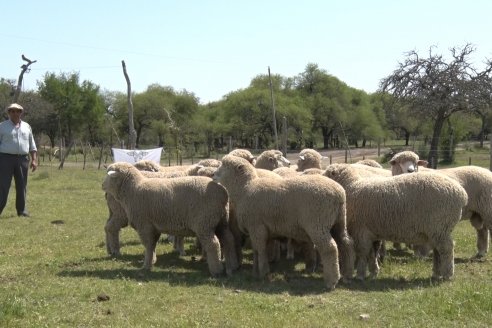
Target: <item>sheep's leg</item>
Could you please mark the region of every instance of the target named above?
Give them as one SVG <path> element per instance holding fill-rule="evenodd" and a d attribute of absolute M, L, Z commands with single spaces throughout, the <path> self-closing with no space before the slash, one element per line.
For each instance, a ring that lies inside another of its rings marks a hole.
<path fill-rule="evenodd" d="M 182 236 L 173 236 L 173 249 L 181 256 L 185 256 L 186 254 L 184 248 L 184 237 Z"/>
<path fill-rule="evenodd" d="M 259 277 L 259 271 L 258 256 L 258 252 L 254 250 L 253 251 L 253 264 L 252 273 L 254 277 Z"/>
<path fill-rule="evenodd" d="M 287 242 L 287 250 L 286 259 L 291 260 L 293 260 L 295 257 L 295 252 L 294 248 L 293 241 L 290 237 Z"/>
<path fill-rule="evenodd" d="M 434 250 L 433 277 L 435 279 L 442 278 L 446 280 L 450 279 L 454 273 L 454 243 L 450 235 L 435 242 Z"/>
<path fill-rule="evenodd" d="M 481 258 L 485 257 L 488 250 L 489 242 L 489 231 L 488 227 L 484 223 L 482 218 L 478 213 L 473 213 L 469 221 L 476 230 L 477 240 L 476 247 L 477 245 L 477 254 L 473 258 Z"/>
<path fill-rule="evenodd" d="M 202 249 L 205 251 L 210 274 L 215 277 L 223 273 L 223 268 L 222 264 L 220 260 L 221 256 L 220 245 L 219 241 L 216 235 L 212 233 L 208 234 L 196 234 L 202 246 Z"/>
<path fill-rule="evenodd" d="M 268 233 L 265 227 L 261 226 L 257 226 L 252 229 L 248 229 L 250 236 L 252 247 L 257 253 L 257 258 L 258 278 L 263 279 L 270 271 L 269 267 L 267 249 Z"/>
<path fill-rule="evenodd" d="M 378 248 L 374 247 L 374 242 L 372 247 L 371 248 L 368 259 L 368 267 L 370 274 L 370 278 L 375 279 L 379 273 L 380 269 L 380 267 L 378 261 Z"/>
<path fill-rule="evenodd" d="M 236 253 L 235 244 L 235 240 L 230 230 L 227 225 L 222 225 L 224 226 L 219 226 L 216 232 L 220 242 L 223 249 L 225 259 L 226 269 L 226 274 L 231 275 L 233 271 L 237 270 L 239 266 Z"/>
<path fill-rule="evenodd" d="M 340 274 L 338 258 L 338 250 L 337 245 L 335 241 L 329 233 L 324 234 L 320 231 L 316 231 L 309 234 L 313 242 L 316 246 L 320 255 L 321 260 L 323 267 L 323 276 L 326 287 L 330 291 L 334 289 L 340 278 Z"/>
<path fill-rule="evenodd" d="M 339 232 L 335 235 L 334 233 L 333 237 L 337 243 L 339 260 L 340 271 L 342 275 L 344 282 L 348 282 L 353 276 L 355 258 L 354 245 L 352 238 L 345 231 Z"/>
<path fill-rule="evenodd" d="M 366 274 L 368 264 L 368 260 L 371 255 L 371 252 L 373 248 L 373 244 L 372 240 L 365 235 L 361 233 L 356 237 L 355 244 L 355 249 L 357 258 L 356 269 L 356 279 L 361 280 L 365 280 Z"/>
<path fill-rule="evenodd" d="M 428 256 L 429 256 L 430 252 L 431 252 L 432 248 L 427 242 L 426 244 L 418 245 L 413 245 L 414 254 L 418 257 L 420 258 L 424 258 Z"/>
<path fill-rule="evenodd" d="M 280 243 L 278 240 L 274 239 L 269 239 L 267 243 L 267 249 L 268 259 L 269 263 L 277 262 L 279 261 L 281 256 L 280 255 L 281 252 L 280 247 Z"/>
<path fill-rule="evenodd" d="M 393 248 L 398 251 L 404 250 L 403 249 L 402 243 L 396 242 L 393 243 Z"/>
<path fill-rule="evenodd" d="M 108 255 L 113 256 L 120 256 L 120 242 L 119 238 L 120 230 L 128 225 L 128 220 L 126 214 L 121 206 L 110 196 L 106 195 L 107 202 L 109 213 L 109 217 L 104 227 L 106 240 L 106 246 Z M 112 201 L 107 198 L 111 197 Z"/>
<path fill-rule="evenodd" d="M 229 206 L 229 228 L 231 232 L 234 237 L 236 252 L 237 261 L 240 267 L 243 261 L 243 248 L 244 242 L 246 238 L 244 234 L 239 227 L 236 216 L 236 213 L 233 206 Z"/>
<path fill-rule="evenodd" d="M 160 233 L 152 226 L 148 226 L 138 231 L 141 241 L 145 248 L 144 259 L 143 269 L 147 270 L 151 270 L 152 266 L 156 261 L 156 255 L 155 251 L 157 243 L 160 237 Z"/>
<path fill-rule="evenodd" d="M 104 227 L 106 239 L 106 246 L 108 255 L 113 256 L 120 256 L 120 242 L 119 238 L 120 230 L 128 225 L 128 222 L 125 216 L 124 220 L 120 219 L 110 216 L 106 223 L 105 227 Z"/>
<path fill-rule="evenodd" d="M 232 208 L 231 206 L 230 208 L 229 219 L 229 228 L 234 238 L 235 244 L 236 258 L 237 256 L 238 265 L 239 267 L 242 263 L 243 254 L 242 251 L 242 247 L 245 239 L 244 235 L 239 228 L 236 217 L 235 218 L 235 213 Z"/>
<path fill-rule="evenodd" d="M 315 272 L 317 268 L 318 262 L 318 253 L 313 243 L 311 242 L 302 242 L 301 245 L 302 252 L 305 263 L 305 271 L 311 273 Z"/>

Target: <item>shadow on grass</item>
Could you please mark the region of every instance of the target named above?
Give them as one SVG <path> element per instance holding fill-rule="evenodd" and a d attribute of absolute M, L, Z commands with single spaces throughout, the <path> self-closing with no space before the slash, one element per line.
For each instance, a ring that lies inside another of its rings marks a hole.
<path fill-rule="evenodd" d="M 118 280 L 122 279 L 143 282 L 158 281 L 165 282 L 172 286 L 183 286 L 216 285 L 238 293 L 245 291 L 272 294 L 280 294 L 285 293 L 298 296 L 327 293 L 321 272 L 307 273 L 299 269 L 300 265 L 295 261 L 283 260 L 270 266 L 271 272 L 266 279 L 260 280 L 255 278 L 252 273 L 251 254 L 246 254 L 241 268 L 229 277 L 223 276 L 214 279 L 209 275 L 207 263 L 197 259 L 192 261 L 193 256 L 180 257 L 177 253 L 158 254 L 157 261 L 152 271 L 145 271 L 141 270 L 143 255 L 123 255 L 115 259 L 109 257 L 89 258 L 79 261 L 76 266 L 65 265 L 58 275 L 64 277 L 92 277 L 100 279 Z M 404 280 L 400 278 L 377 278 L 364 281 L 358 281 L 354 280 L 349 283 L 339 283 L 335 289 L 369 292 L 376 291 L 403 290 L 435 286 L 440 283 L 427 279 L 420 279 Z M 107 261 L 116 261 L 128 264 L 130 268 L 119 269 L 103 268 L 94 268 L 83 263 L 103 263 Z"/>

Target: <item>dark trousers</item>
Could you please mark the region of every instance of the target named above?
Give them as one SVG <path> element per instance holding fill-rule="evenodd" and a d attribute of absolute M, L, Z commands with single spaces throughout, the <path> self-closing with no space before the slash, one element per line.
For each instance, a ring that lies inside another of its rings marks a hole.
<path fill-rule="evenodd" d="M 28 155 L 13 155 L 0 153 L 0 215 L 7 203 L 12 177 L 14 178 L 16 190 L 16 205 L 17 215 L 22 214 L 25 210 L 27 183 L 29 163 L 29 159 Z"/>

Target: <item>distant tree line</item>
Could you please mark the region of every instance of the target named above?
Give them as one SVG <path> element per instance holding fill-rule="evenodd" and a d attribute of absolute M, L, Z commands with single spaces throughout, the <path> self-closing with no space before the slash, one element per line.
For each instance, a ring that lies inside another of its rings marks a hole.
<path fill-rule="evenodd" d="M 275 148 L 271 94 L 275 101 L 276 125 L 279 131 L 286 131 L 288 151 L 306 148 L 329 149 L 351 147 L 366 147 L 368 143 L 375 145 L 390 139 L 404 139 L 407 147 L 414 137 L 428 141 L 428 160 L 434 168 L 439 160 L 452 161 L 455 145 L 465 138 L 475 137 L 482 141 L 490 131 L 492 120 L 492 62 L 488 59 L 481 70 L 473 66 L 469 56 L 476 50 L 469 43 L 463 47 L 450 49 L 449 59 L 433 52 L 432 46 L 423 58 L 416 51 L 409 52 L 393 73 L 382 79 L 379 90 L 371 94 L 349 86 L 313 63 L 308 64 L 303 72 L 293 77 L 263 74 L 256 76 L 247 88 L 229 92 L 221 100 L 202 105 L 193 92 L 155 84 L 149 85 L 144 92 L 132 94 L 137 148 L 165 147 L 168 151 L 187 152 L 195 156 L 209 157 L 212 152 L 236 148 L 262 149 Z M 52 148 L 62 144 L 68 150 L 77 142 L 94 146 L 123 147 L 128 143 L 128 119 L 127 94 L 104 90 L 90 81 L 80 81 L 78 73 L 55 73 L 47 72 L 37 86 L 37 90 L 24 90 L 17 99 L 26 109 L 25 119 L 31 124 L 38 139 L 47 140 Z M 16 81 L 0 78 L 0 104 L 4 108 L 11 102 L 16 91 Z"/>

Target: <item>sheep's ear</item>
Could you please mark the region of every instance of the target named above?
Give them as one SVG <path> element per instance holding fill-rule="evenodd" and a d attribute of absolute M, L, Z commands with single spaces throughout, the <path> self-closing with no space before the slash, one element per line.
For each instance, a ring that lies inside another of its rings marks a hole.
<path fill-rule="evenodd" d="M 390 165 L 395 165 L 396 164 L 396 160 L 395 159 L 391 159 L 389 162 Z"/>
<path fill-rule="evenodd" d="M 116 171 L 112 170 L 108 171 L 107 174 L 108 176 L 112 176 L 112 175 L 116 174 Z"/>
<path fill-rule="evenodd" d="M 301 160 L 305 160 L 305 156 L 304 155 L 300 155 L 299 157 Z"/>
<path fill-rule="evenodd" d="M 428 162 L 424 160 L 420 160 L 417 162 L 417 166 L 422 166 L 426 167 L 428 166 Z"/>

